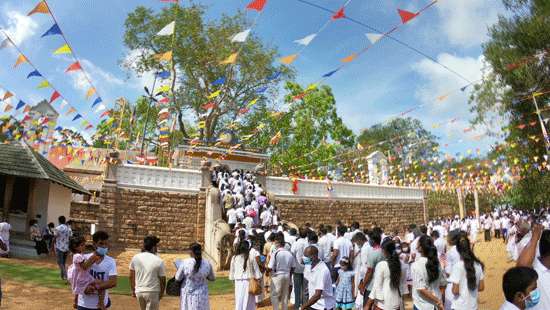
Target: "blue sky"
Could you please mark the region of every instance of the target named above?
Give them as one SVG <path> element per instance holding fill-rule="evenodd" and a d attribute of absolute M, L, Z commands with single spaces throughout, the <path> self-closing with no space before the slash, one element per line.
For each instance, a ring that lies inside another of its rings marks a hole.
<path fill-rule="evenodd" d="M 383 39 L 367 52 L 325 82 L 333 88 L 339 113 L 347 124 L 357 133 L 362 129 L 420 104 L 424 107 L 407 115 L 419 119 L 441 139 L 442 151 L 453 154 L 476 148 L 486 151 L 491 141 L 488 137 L 478 141 L 474 137 L 484 132 L 484 127 L 465 133 L 470 116 L 467 93 L 458 89 L 468 83 L 422 56 L 388 39 Z M 117 97 L 124 96 L 132 100 L 143 93 L 143 86 L 150 82 L 150 77 L 135 77 L 120 66 L 120 62 L 130 53 L 122 44 L 125 17 L 139 4 L 159 10 L 166 5 L 158 0 L 113 0 L 109 1 L 52 0 L 48 2 L 62 29 L 92 80 L 107 107 L 111 107 Z M 486 39 L 487 27 L 496 21 L 498 14 L 504 13 L 500 0 L 442 0 L 411 22 L 401 27 L 392 35 L 429 55 L 472 81 L 480 79 L 482 66 L 481 45 Z M 39 14 L 29 17 L 25 16 L 39 1 L 4 0 L 0 5 L 0 26 L 11 35 L 24 53 L 81 114 L 93 124 L 97 124 L 99 115 L 90 108 L 93 100 L 85 100 L 87 84 L 78 73 L 65 75 L 64 71 L 73 60 L 68 56 L 53 56 L 53 51 L 64 44 L 60 36 L 40 37 L 53 23 L 49 15 Z M 269 0 L 253 31 L 255 35 L 278 47 L 282 56 L 296 53 L 301 47 L 292 42 L 318 31 L 330 17 L 328 13 L 295 0 Z M 319 34 L 294 63 L 299 83 L 308 84 L 340 65 L 340 59 L 367 46 L 366 32 L 372 32 L 347 20 L 338 20 L 331 23 Z M 374 27 L 385 31 L 399 23 L 398 8 L 415 11 L 426 5 L 428 0 L 394 0 L 372 1 L 351 0 L 346 9 L 346 15 Z M 0 84 L 26 102 L 33 104 L 51 95 L 51 89 L 35 89 L 40 80 L 26 77 L 32 70 L 26 63 L 13 70 L 17 54 L 13 49 L 2 49 L 0 53 Z M 198 1 L 207 6 L 209 18 L 216 18 L 223 14 L 231 14 L 245 7 L 249 0 Z M 347 0 L 308 0 L 336 11 Z M 82 130 L 76 122 L 71 122 L 73 115 L 66 117 L 63 112 L 59 125 Z M 444 101 L 435 99 L 453 91 Z M 257 12 L 248 12 L 249 18 L 255 19 Z M 433 128 L 436 123 L 443 123 L 437 128 Z"/>

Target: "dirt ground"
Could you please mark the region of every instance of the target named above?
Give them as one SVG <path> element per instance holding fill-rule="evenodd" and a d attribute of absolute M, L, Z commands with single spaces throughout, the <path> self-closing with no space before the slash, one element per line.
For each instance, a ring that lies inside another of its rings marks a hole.
<path fill-rule="evenodd" d="M 72 309 L 71 304 L 72 297 L 69 290 L 44 288 L 32 285 L 3 279 L 2 283 L 3 297 L 1 309 Z M 502 274 L 513 265 L 507 258 L 504 243 L 500 240 L 494 240 L 490 242 L 480 242 L 475 247 L 475 252 L 485 264 L 485 291 L 481 293 L 479 310 L 497 310 L 503 301 L 502 286 Z M 234 297 L 230 295 L 210 296 L 211 310 L 224 310 L 234 309 Z M 112 295 L 113 310 L 124 310 L 137 309 L 136 300 L 128 296 Z M 135 252 L 124 252 L 116 256 L 120 274 L 127 274 L 129 260 Z M 161 301 L 161 309 L 179 309 L 179 298 L 167 297 Z M 170 262 L 176 258 L 180 258 L 185 256 L 170 254 L 162 254 L 169 269 L 168 274 L 173 274 L 174 268 Z M 55 262 L 49 259 L 40 261 L 30 260 L 25 262 L 31 264 L 51 267 L 55 267 Z"/>

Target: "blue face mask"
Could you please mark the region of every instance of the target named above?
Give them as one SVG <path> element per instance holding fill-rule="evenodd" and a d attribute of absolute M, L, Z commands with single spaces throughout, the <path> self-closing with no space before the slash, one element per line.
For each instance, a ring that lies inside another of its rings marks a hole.
<path fill-rule="evenodd" d="M 540 292 L 538 288 L 530 292 L 529 296 L 525 300 L 525 307 L 528 308 L 532 308 L 536 306 L 539 303 L 540 299 Z"/>
<path fill-rule="evenodd" d="M 108 248 L 104 247 L 97 247 L 96 252 L 99 256 L 105 256 L 107 254 L 108 250 Z"/>
<path fill-rule="evenodd" d="M 304 265 L 311 265 L 312 263 L 312 259 L 308 257 L 303 256 L 305 257 L 302 258 Z"/>

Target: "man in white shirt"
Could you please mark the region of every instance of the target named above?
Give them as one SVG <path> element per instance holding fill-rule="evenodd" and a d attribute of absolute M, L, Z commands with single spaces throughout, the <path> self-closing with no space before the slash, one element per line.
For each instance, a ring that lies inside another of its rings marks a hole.
<path fill-rule="evenodd" d="M 237 222 L 237 211 L 235 206 L 225 212 L 227 216 L 229 226 L 232 232 Z"/>
<path fill-rule="evenodd" d="M 506 300 L 499 309 L 502 310 L 525 310 L 529 302 L 531 304 L 529 309 L 548 309 L 540 306 L 540 302 L 533 298 L 541 291 L 537 284 L 537 272 L 531 268 L 527 267 L 514 267 L 505 272 L 503 279 L 503 291 Z"/>
<path fill-rule="evenodd" d="M 278 310 L 280 305 L 282 310 L 287 310 L 288 308 L 290 280 L 296 266 L 296 261 L 291 252 L 285 249 L 285 244 L 283 232 L 277 232 L 275 238 L 276 250 L 271 255 L 268 265 L 268 269 L 271 275 L 271 301 L 273 308 Z"/>
<path fill-rule="evenodd" d="M 98 310 L 99 299 L 97 290 L 105 290 L 105 298 L 103 302 L 106 308 L 111 308 L 111 301 L 107 290 L 114 287 L 117 285 L 117 271 L 115 259 L 107 255 L 109 244 L 109 237 L 107 233 L 103 231 L 98 231 L 92 236 L 94 247 L 96 248 L 95 252 L 102 258 L 98 262 L 94 263 L 89 270 L 95 279 L 101 281 L 98 287 L 91 285 L 85 290 L 85 294 L 78 294 L 77 310 Z M 86 261 L 93 253 L 85 255 Z"/>
<path fill-rule="evenodd" d="M 319 229 L 321 236 L 318 241 L 319 247 L 321 248 L 321 252 L 323 253 L 321 257 L 319 257 L 322 261 L 327 262 L 329 262 L 331 254 L 332 242 L 329 235 L 327 233 L 327 228 L 323 226 Z"/>
<path fill-rule="evenodd" d="M 264 210 L 260 215 L 261 225 L 264 229 L 271 227 L 272 221 L 272 214 L 269 210 L 265 209 Z"/>
<path fill-rule="evenodd" d="M 59 225 L 54 229 L 54 247 L 56 256 L 56 260 L 60 270 L 60 275 L 62 280 L 67 280 L 66 262 L 69 251 L 69 240 L 72 235 L 72 231 L 66 224 L 66 219 L 63 215 L 58 218 Z"/>
<path fill-rule="evenodd" d="M 141 310 L 158 310 L 160 306 L 160 299 L 162 299 L 166 284 L 165 268 L 163 260 L 156 255 L 157 251 L 157 245 L 161 240 L 155 236 L 146 236 L 143 242 L 143 249 L 142 253 L 136 254 L 132 259 L 130 263 L 130 285 L 132 292 L 132 296 L 137 298 Z"/>
<path fill-rule="evenodd" d="M 294 256 L 296 260 L 296 265 L 293 276 L 294 302 L 296 308 L 298 308 L 302 305 L 304 296 L 304 289 L 303 285 L 304 281 L 304 266 L 302 260 L 305 248 L 308 246 L 307 233 L 307 229 L 303 227 L 299 229 L 299 237 L 296 241 L 291 247 L 291 252 Z"/>
<path fill-rule="evenodd" d="M 492 241 L 491 240 L 491 234 L 492 224 L 493 226 L 492 220 L 490 216 L 487 216 L 483 223 L 484 233 L 484 238 L 486 242 Z"/>
<path fill-rule="evenodd" d="M 340 260 L 345 257 L 351 260 L 350 255 L 352 248 L 353 250 L 353 245 L 350 240 L 349 240 L 343 236 L 346 232 L 346 226 L 339 226 L 337 230 L 338 238 L 334 241 L 333 246 L 333 250 L 331 258 L 332 264 L 337 272 L 340 267 Z"/>
<path fill-rule="evenodd" d="M 301 310 L 310 309 L 320 310 L 329 309 L 334 309 L 336 306 L 336 301 L 334 296 L 330 271 L 326 264 L 319 259 L 318 254 L 318 249 L 314 246 L 308 246 L 304 252 L 304 262 L 306 266 L 304 274 L 308 282 L 308 286 L 309 300 L 301 306 Z"/>

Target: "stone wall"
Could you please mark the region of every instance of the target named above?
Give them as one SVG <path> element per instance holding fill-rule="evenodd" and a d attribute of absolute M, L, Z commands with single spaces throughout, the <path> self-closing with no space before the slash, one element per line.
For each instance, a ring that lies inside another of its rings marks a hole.
<path fill-rule="evenodd" d="M 344 200 L 285 198 L 275 198 L 274 204 L 280 211 L 282 219 L 293 223 L 299 226 L 308 222 L 314 225 L 324 223 L 334 225 L 337 219 L 349 224 L 355 221 L 359 222 L 362 227 L 369 227 L 375 224 L 380 226 L 387 230 L 400 230 L 411 223 L 423 223 L 424 219 L 423 206 L 422 202 L 373 201 L 359 200 Z"/>

